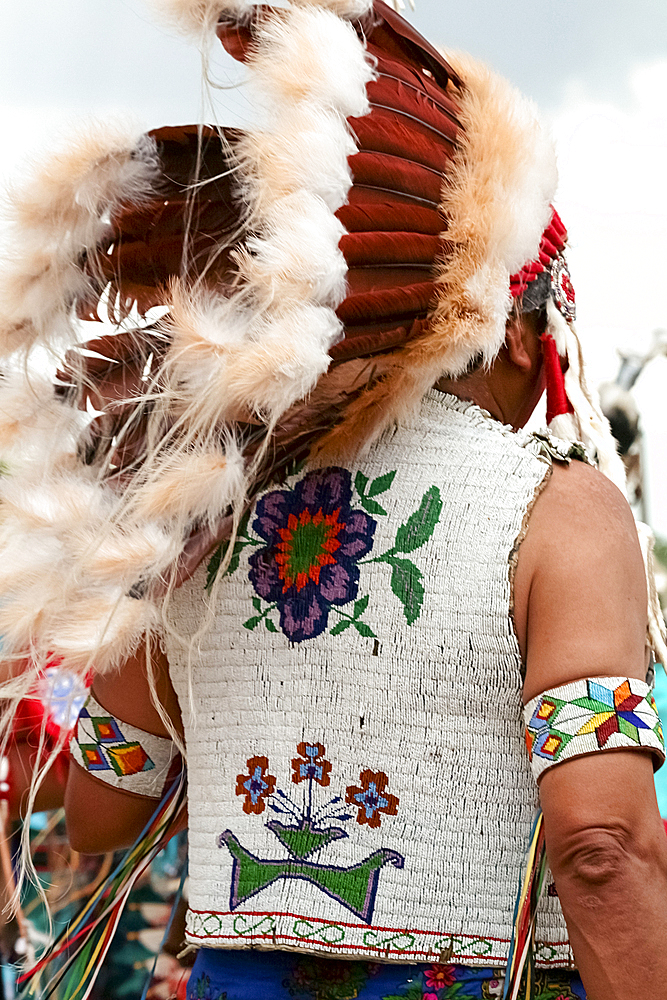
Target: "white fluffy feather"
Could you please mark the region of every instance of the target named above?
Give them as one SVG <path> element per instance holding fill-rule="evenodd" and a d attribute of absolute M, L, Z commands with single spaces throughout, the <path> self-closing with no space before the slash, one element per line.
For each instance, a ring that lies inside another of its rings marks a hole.
<path fill-rule="evenodd" d="M 287 108 L 303 103 L 319 105 L 323 110 L 332 109 L 345 117 L 365 115 L 369 109 L 366 86 L 373 77 L 373 71 L 353 27 L 330 10 L 310 4 L 306 7 L 291 9 L 287 17 L 278 15 L 266 19 L 258 29 L 257 48 L 251 59 L 253 75 L 250 85 L 251 93 L 275 114 L 283 116 Z M 329 58 L 322 58 L 323 53 L 329 53 Z"/>
<path fill-rule="evenodd" d="M 313 299 L 325 305 L 338 305 L 345 297 L 347 265 L 344 256 L 338 247 L 346 230 L 318 196 L 302 192 L 282 199 L 269 207 L 265 215 L 262 236 L 251 236 L 246 243 L 249 254 L 240 267 L 253 292 L 253 297 L 260 307 L 285 304 L 285 292 L 293 302 Z"/>
<path fill-rule="evenodd" d="M 351 181 L 347 159 L 356 149 L 345 117 L 367 111 L 366 85 L 374 73 L 357 33 L 327 10 L 304 5 L 269 14 L 247 65 L 256 82 L 256 100 L 272 110 L 267 131 L 251 133 L 243 143 L 236 175 L 250 202 L 253 236 L 239 257 L 239 284 L 229 299 L 174 284 L 172 313 L 166 325 L 174 337 L 166 368 L 167 399 L 189 429 L 166 460 L 159 450 L 127 497 L 117 496 L 91 479 L 96 473 L 81 462 L 75 449 L 90 418 L 58 403 L 35 406 L 28 390 L 18 383 L 0 390 L 0 439 L 17 443 L 26 455 L 0 491 L 5 501 L 6 526 L 13 525 L 17 540 L 28 535 L 45 545 L 8 545 L 7 573 L 0 572 L 0 629 L 11 652 L 32 651 L 38 659 L 54 652 L 69 669 L 106 671 L 128 655 L 159 618 L 154 602 L 127 597 L 136 582 L 150 590 L 170 566 L 193 523 L 213 522 L 230 504 L 239 505 L 246 486 L 242 456 L 232 440 L 217 446 L 222 422 L 251 412 L 270 422 L 310 390 L 329 364 L 328 349 L 342 334 L 334 309 L 345 293 L 345 262 L 337 246 L 344 231 L 332 213 L 344 203 Z M 79 253 L 96 245 L 119 201 L 138 201 L 152 187 L 155 151 L 126 139 L 122 142 L 89 142 L 45 174 L 19 205 L 25 262 L 11 273 L 4 326 L 4 350 L 57 331 L 68 339 L 70 298 L 80 289 Z M 221 12 L 243 20 L 251 5 L 200 0 L 162 0 L 161 9 L 197 36 L 213 28 Z M 52 457 L 35 442 L 53 441 L 44 422 L 60 424 Z M 323 6 L 363 13 L 368 3 L 334 1 Z"/>
<path fill-rule="evenodd" d="M 149 0 L 158 17 L 174 25 L 179 31 L 200 41 L 208 34 L 212 34 L 219 19 L 223 17 L 241 22 L 247 19 L 257 4 L 256 0 Z M 295 0 L 300 4 L 310 8 L 321 7 L 334 12 L 338 17 L 353 19 L 361 18 L 372 9 L 372 0 Z"/>
<path fill-rule="evenodd" d="M 159 477 L 145 486 L 137 497 L 136 510 L 139 517 L 161 521 L 175 519 L 182 523 L 206 520 L 212 526 L 231 504 L 242 501 L 245 486 L 243 458 L 237 446 L 230 438 L 225 449 L 210 447 L 175 456 L 166 467 L 161 469 Z"/>
<path fill-rule="evenodd" d="M 23 189 L 12 193 L 9 236 L 9 255 L 0 275 L 0 353 L 5 355 L 41 340 L 51 343 L 77 339 L 69 321 L 70 308 L 75 297 L 86 293 L 87 281 L 79 265 L 84 251 L 91 255 L 107 231 L 109 218 L 121 203 L 140 202 L 149 194 L 158 171 L 156 150 L 153 141 L 133 130 L 106 127 L 93 129 L 37 169 Z"/>
<path fill-rule="evenodd" d="M 332 212 L 343 206 L 352 182 L 348 159 L 356 150 L 355 144 L 344 122 L 337 113 L 303 101 L 297 108 L 286 109 L 279 121 L 280 127 L 265 133 L 248 132 L 242 137 L 235 150 L 240 169 L 239 181 L 243 187 L 245 199 L 250 207 L 253 229 L 257 226 L 275 202 L 303 190 L 322 199 Z"/>

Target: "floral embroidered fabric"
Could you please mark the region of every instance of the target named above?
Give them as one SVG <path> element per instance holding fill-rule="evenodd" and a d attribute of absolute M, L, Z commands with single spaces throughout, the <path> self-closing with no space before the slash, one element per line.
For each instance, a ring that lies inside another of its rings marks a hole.
<path fill-rule="evenodd" d="M 573 757 L 618 748 L 646 749 L 652 751 L 660 767 L 665 758 L 663 732 L 655 701 L 647 684 L 634 678 L 614 677 L 598 677 L 581 680 L 546 691 L 529 702 L 524 709 L 527 745 L 534 776 L 537 781 L 546 769 Z"/>
<path fill-rule="evenodd" d="M 403 964 L 446 962 L 489 970 L 506 965 L 512 933 L 512 914 L 538 794 L 529 767 L 520 712 L 521 657 L 510 615 L 509 561 L 530 505 L 552 467 L 551 451 L 533 436 L 513 433 L 469 403 L 434 392 L 424 397 L 420 414 L 350 466 L 295 469 L 282 484 L 267 487 L 244 518 L 234 539 L 172 596 L 165 639 L 173 683 L 183 708 L 189 779 L 190 878 L 186 938 L 193 946 L 228 951 L 285 950 L 315 957 Z M 535 962 L 542 969 L 571 968 L 572 956 L 557 897 L 546 894 L 538 907 Z"/>
<path fill-rule="evenodd" d="M 188 983 L 187 1000 L 289 1000 L 296 997 L 305 1000 L 456 1000 L 488 1000 L 502 997 L 504 989 L 504 970 L 496 968 L 475 968 L 450 964 L 397 965 L 329 959 L 284 952 L 223 952 L 203 948 L 198 955 Z M 541 1000 L 586 1000 L 586 994 L 578 974 L 570 970 L 538 971 L 534 995 Z M 518 1000 L 526 1000 L 522 992 Z"/>
<path fill-rule="evenodd" d="M 427 489 L 415 511 L 397 529 L 392 547 L 371 555 L 378 518 L 388 514 L 377 498 L 391 491 L 396 469 L 370 480 L 360 471 L 356 473 L 353 486 L 351 472 L 338 466 L 309 472 L 290 489 L 275 490 L 258 499 L 252 523 L 247 516 L 241 523 L 227 574 L 237 571 L 242 550 L 249 546 L 256 549 L 249 558 L 249 579 L 254 589 L 253 607 L 257 613 L 242 624 L 252 632 L 263 622 L 268 632 L 278 632 L 273 613 L 278 611 L 278 627 L 291 642 L 298 643 L 315 638 L 327 630 L 333 637 L 352 627 L 364 638 L 378 638 L 373 630 L 362 618 L 369 605 L 370 593 L 359 597 L 360 561 L 386 564 L 391 570 L 391 589 L 402 605 L 409 626 L 420 616 L 424 595 L 421 570 L 405 555 L 421 548 L 430 539 L 441 515 L 442 499 L 437 485 Z M 214 582 L 225 548 L 224 544 L 209 562 L 207 587 Z M 351 614 L 341 609 L 355 601 Z M 338 616 L 329 629 L 331 612 Z"/>

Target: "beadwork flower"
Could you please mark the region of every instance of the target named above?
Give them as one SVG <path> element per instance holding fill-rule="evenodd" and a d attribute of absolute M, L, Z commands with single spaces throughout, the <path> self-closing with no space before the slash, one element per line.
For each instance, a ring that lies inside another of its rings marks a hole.
<path fill-rule="evenodd" d="M 425 982 L 427 987 L 432 990 L 438 990 L 446 986 L 452 985 L 455 981 L 455 968 L 451 965 L 434 964 L 424 971 Z"/>
<path fill-rule="evenodd" d="M 276 780 L 275 776 L 268 774 L 269 759 L 264 756 L 253 756 L 247 760 L 248 773 L 236 775 L 236 795 L 245 796 L 245 800 L 243 804 L 243 811 L 248 814 L 261 814 L 265 808 L 265 801 L 275 790 Z"/>
<path fill-rule="evenodd" d="M 316 637 L 327 629 L 330 606 L 346 604 L 357 596 L 359 580 L 358 560 L 367 554 L 372 546 L 376 523 L 367 513 L 351 508 L 352 489 L 350 472 L 341 468 L 332 467 L 310 472 L 290 490 L 273 491 L 258 500 L 253 530 L 268 543 L 250 557 L 249 578 L 260 598 L 278 605 L 281 629 L 291 641 L 298 642 Z"/>
<path fill-rule="evenodd" d="M 361 786 L 348 786 L 346 790 L 346 802 L 358 808 L 357 822 L 362 825 L 366 824 L 373 828 L 379 827 L 381 822 L 380 813 L 391 815 L 396 815 L 399 802 L 398 797 L 385 791 L 389 780 L 386 774 L 366 769 L 360 773 Z"/>
<path fill-rule="evenodd" d="M 324 758 L 326 751 L 324 745 L 317 743 L 313 744 L 302 742 L 297 745 L 297 752 L 302 756 L 291 759 L 293 772 L 292 781 L 297 784 L 305 780 L 313 780 L 323 787 L 329 786 L 330 782 L 331 763 Z"/>

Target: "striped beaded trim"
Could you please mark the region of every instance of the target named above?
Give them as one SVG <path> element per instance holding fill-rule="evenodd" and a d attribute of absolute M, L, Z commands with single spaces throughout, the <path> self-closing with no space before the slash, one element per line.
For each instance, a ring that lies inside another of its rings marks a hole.
<path fill-rule="evenodd" d="M 70 742 L 70 752 L 75 761 L 93 776 L 121 790 L 156 799 L 161 799 L 171 763 L 177 752 L 175 745 L 171 739 L 157 736 L 115 718 L 97 702 L 91 693 L 80 713 L 75 731 Z"/>
<path fill-rule="evenodd" d="M 574 757 L 619 748 L 649 749 L 654 755 L 656 770 L 665 760 L 663 731 L 656 704 L 649 686 L 644 681 L 623 677 L 597 677 L 579 680 L 544 692 L 531 700 L 524 708 L 525 736 L 533 773 L 537 782 L 546 769 Z"/>

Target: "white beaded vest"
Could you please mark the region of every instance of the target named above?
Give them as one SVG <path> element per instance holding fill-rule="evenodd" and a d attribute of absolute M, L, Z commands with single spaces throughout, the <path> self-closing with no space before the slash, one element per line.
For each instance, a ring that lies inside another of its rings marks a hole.
<path fill-rule="evenodd" d="M 240 526 L 228 572 L 211 591 L 216 558 L 173 596 L 170 613 L 174 633 L 166 640 L 172 675 L 183 711 L 189 771 L 190 876 L 187 940 L 202 947 L 282 949 L 385 961 L 441 961 L 482 966 L 502 965 L 507 961 L 514 907 L 537 797 L 524 741 L 521 709 L 522 663 L 511 617 L 511 565 L 531 504 L 549 474 L 552 458 L 567 455 L 545 437 L 512 432 L 475 406 L 431 390 L 411 427 L 399 429 L 351 467 L 308 468 L 262 494 Z M 536 961 L 543 968 L 571 965 L 572 956 L 558 899 L 547 893 L 539 906 Z"/>

